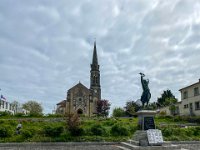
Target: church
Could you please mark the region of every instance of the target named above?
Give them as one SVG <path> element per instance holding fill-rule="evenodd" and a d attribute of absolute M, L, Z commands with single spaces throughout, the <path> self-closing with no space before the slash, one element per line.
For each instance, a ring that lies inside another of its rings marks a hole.
<path fill-rule="evenodd" d="M 90 88 L 88 88 L 80 82 L 68 90 L 67 93 L 66 100 L 64 100 L 58 103 L 57 106 L 56 113 L 59 114 L 77 114 L 87 116 L 92 116 L 96 115 L 97 111 L 97 101 L 100 100 L 101 100 L 101 95 L 100 76 L 100 68 L 98 62 L 97 51 L 96 46 L 96 42 L 94 42 L 94 46 L 93 53 L 92 64 L 89 66 L 91 67 L 90 74 Z"/>

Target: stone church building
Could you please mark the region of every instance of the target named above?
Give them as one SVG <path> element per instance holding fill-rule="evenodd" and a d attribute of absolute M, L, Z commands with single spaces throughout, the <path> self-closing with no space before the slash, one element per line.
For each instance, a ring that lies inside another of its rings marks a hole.
<path fill-rule="evenodd" d="M 100 70 L 98 62 L 97 51 L 96 47 L 96 43 L 95 41 L 94 46 L 93 55 L 90 73 L 90 88 L 88 88 L 80 82 L 68 90 L 66 98 L 66 100 L 64 100 L 58 103 L 57 106 L 56 113 L 61 114 L 71 114 L 73 113 L 82 114 L 86 116 L 94 116 L 97 112 L 96 107 L 97 109 L 97 100 L 99 100 L 101 99 L 101 95 L 100 76 Z"/>

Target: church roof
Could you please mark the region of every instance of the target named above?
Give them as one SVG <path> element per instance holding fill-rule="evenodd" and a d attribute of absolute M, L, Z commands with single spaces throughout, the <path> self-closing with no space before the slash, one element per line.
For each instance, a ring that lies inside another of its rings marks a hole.
<path fill-rule="evenodd" d="M 69 91 L 74 89 L 78 87 L 84 88 L 85 89 L 89 91 L 89 89 L 84 85 L 80 82 L 74 86 L 73 87 L 69 89 Z"/>
<path fill-rule="evenodd" d="M 62 106 L 66 104 L 66 100 L 64 100 L 60 102 L 55 105 L 61 105 Z"/>

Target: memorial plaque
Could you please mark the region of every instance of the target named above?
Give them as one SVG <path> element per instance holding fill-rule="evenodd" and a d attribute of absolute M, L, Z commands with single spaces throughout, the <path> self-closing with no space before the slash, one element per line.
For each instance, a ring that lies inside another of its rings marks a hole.
<path fill-rule="evenodd" d="M 152 117 L 144 117 L 144 130 L 152 129 L 156 129 L 155 128 L 154 118 Z"/>
<path fill-rule="evenodd" d="M 155 129 L 151 129 L 147 130 L 147 136 L 149 143 L 149 145 L 162 145 L 163 141 L 163 138 L 161 130 Z"/>

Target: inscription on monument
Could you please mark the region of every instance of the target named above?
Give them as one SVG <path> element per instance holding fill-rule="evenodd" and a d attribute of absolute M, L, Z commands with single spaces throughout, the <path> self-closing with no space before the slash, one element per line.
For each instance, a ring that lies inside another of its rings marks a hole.
<path fill-rule="evenodd" d="M 152 117 L 144 117 L 144 130 L 153 129 L 155 129 L 154 118 Z"/>
<path fill-rule="evenodd" d="M 162 145 L 163 141 L 163 138 L 161 130 L 155 129 L 151 129 L 147 130 L 147 136 L 149 143 L 149 145 Z"/>

